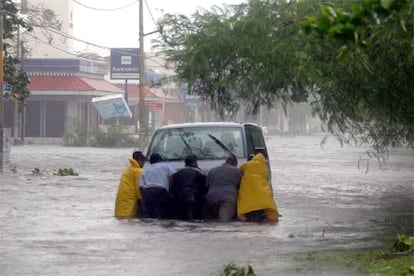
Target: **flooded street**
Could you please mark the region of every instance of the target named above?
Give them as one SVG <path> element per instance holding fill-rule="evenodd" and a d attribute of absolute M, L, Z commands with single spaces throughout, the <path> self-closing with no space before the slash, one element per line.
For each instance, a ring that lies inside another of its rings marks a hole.
<path fill-rule="evenodd" d="M 358 166 L 361 154 L 364 159 L 365 149 L 346 146 L 342 147 L 332 138 L 324 147 L 320 146 L 321 136 L 291 137 L 271 136 L 267 140 L 271 162 L 274 193 L 282 217 L 277 225 L 265 225 L 235 222 L 223 224 L 212 222 L 159 221 L 134 219 L 128 220 L 118 220 L 113 216 L 115 198 L 121 172 L 128 164 L 128 158 L 134 149 L 79 148 L 39 145 L 16 146 L 12 148 L 10 162 L 5 163 L 0 185 L 0 275 L 215 275 L 223 265 L 232 262 L 241 266 L 252 265 L 257 275 L 330 275 L 357 274 L 356 271 L 339 270 L 334 268 L 313 266 L 297 259 L 298 254 L 327 250 L 343 250 L 359 248 L 387 247 L 399 232 L 414 235 L 414 152 L 404 149 L 392 149 L 386 163 L 381 165 L 375 160 L 362 160 Z M 54 176 L 53 171 L 61 168 L 73 168 L 80 176 Z M 32 175 L 33 168 L 39 168 L 41 175 Z"/>

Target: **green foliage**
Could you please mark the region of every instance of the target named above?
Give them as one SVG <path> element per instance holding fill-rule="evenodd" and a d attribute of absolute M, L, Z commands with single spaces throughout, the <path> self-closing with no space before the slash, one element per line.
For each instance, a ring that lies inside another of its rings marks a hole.
<path fill-rule="evenodd" d="M 398 234 L 397 240 L 390 246 L 389 251 L 376 251 L 360 252 L 355 254 L 349 253 L 344 256 L 345 260 L 352 264 L 357 266 L 362 269 L 367 271 L 372 274 L 381 275 L 414 275 L 414 256 L 413 252 L 414 246 L 414 237 L 402 234 Z"/>
<path fill-rule="evenodd" d="M 194 93 L 210 103 L 212 107 L 222 115 L 226 113 L 231 115 L 237 113 L 240 107 L 240 99 L 246 105 L 249 113 L 256 114 L 260 105 L 271 107 L 281 104 L 286 105 L 291 102 L 301 102 L 307 100 L 309 81 L 304 74 L 309 70 L 303 65 L 307 57 L 303 50 L 307 43 L 300 30 L 299 19 L 310 10 L 314 10 L 317 6 L 310 2 L 298 5 L 284 1 L 262 1 L 254 0 L 246 4 L 220 7 L 215 7 L 210 11 L 198 11 L 190 17 L 167 14 L 160 23 L 163 30 L 161 39 L 157 41 L 156 47 L 165 52 L 169 62 L 173 63 L 177 70 L 178 77 L 189 85 L 189 94 Z"/>
<path fill-rule="evenodd" d="M 410 275 L 414 275 L 414 269 L 413 265 L 414 261 L 414 255 L 404 255 L 389 257 L 384 255 L 382 251 L 368 251 L 364 252 L 355 252 L 342 254 L 340 257 L 347 262 L 348 265 L 356 266 L 361 270 L 366 272 L 370 275 L 402 275 L 406 276 Z"/>
<path fill-rule="evenodd" d="M 153 128 L 152 124 L 148 124 L 145 129 L 145 143 L 148 144 L 152 134 L 154 130 L 154 126 Z"/>
<path fill-rule="evenodd" d="M 311 263 L 311 266 L 315 267 L 315 263 L 322 271 L 324 267 L 335 267 L 337 272 L 342 275 L 372 275 L 393 276 L 398 275 L 403 276 L 414 275 L 414 254 L 400 254 L 395 253 L 391 255 L 381 250 L 360 250 L 356 251 L 333 251 L 308 253 L 304 256 L 295 257 L 304 263 L 304 267 L 299 271 L 305 271 L 309 266 L 306 262 Z M 340 273 L 344 268 L 348 273 Z"/>
<path fill-rule="evenodd" d="M 217 275 L 222 276 L 254 276 L 256 275 L 253 269 L 249 264 L 247 267 L 248 268 L 236 266 L 235 264 L 231 263 L 230 264 L 226 264 L 223 268 L 223 270 Z"/>
<path fill-rule="evenodd" d="M 52 174 L 54 175 L 61 176 L 78 176 L 79 174 L 75 172 L 72 168 L 59 168 L 58 170 L 54 170 Z M 49 175 L 49 172 L 45 170 L 41 170 L 37 167 L 32 170 L 32 174 L 35 176 L 38 176 Z"/>
<path fill-rule="evenodd" d="M 78 176 L 79 174 L 75 172 L 72 168 L 59 168 L 58 170 L 53 172 L 53 175 L 64 176 Z"/>
<path fill-rule="evenodd" d="M 123 133 L 121 127 L 114 125 L 110 125 L 106 131 L 102 130 L 98 128 L 93 131 L 88 138 L 88 145 L 92 146 L 103 147 L 116 147 L 133 146 L 137 144 L 137 140 L 130 136 L 129 134 Z"/>
<path fill-rule="evenodd" d="M 319 16 L 310 16 L 301 22 L 303 28 L 307 33 L 315 34 L 308 39 L 315 39 L 315 45 L 322 45 L 323 51 L 315 50 L 310 56 L 318 69 L 312 78 L 319 88 L 314 105 L 314 110 L 327 124 L 329 131 L 336 133 L 341 140 L 347 142 L 351 141 L 371 144 L 376 153 L 381 153 L 389 146 L 404 144 L 414 148 L 414 80 L 411 75 L 414 67 L 414 46 L 413 42 L 414 32 L 414 2 L 410 0 L 370 0 L 372 1 L 351 2 L 341 7 L 335 4 L 322 6 Z"/>
<path fill-rule="evenodd" d="M 86 129 L 83 123 L 79 119 L 75 118 L 69 118 L 68 121 L 68 127 L 67 131 L 63 136 L 63 144 L 67 146 L 86 146 L 87 144 L 87 136 Z"/>
<path fill-rule="evenodd" d="M 364 143 L 372 146 L 374 154 L 383 153 L 389 146 L 406 145 L 414 149 L 414 80 L 413 76 L 414 60 L 414 2 L 409 0 L 315 1 L 253 0 L 245 4 L 219 7 L 196 12 L 190 17 L 178 14 L 167 14 L 160 23 L 163 31 L 155 46 L 164 52 L 168 59 L 177 69 L 178 78 L 189 85 L 189 93 L 197 94 L 221 114 L 235 114 L 243 103 L 249 112 L 255 114 L 261 105 L 271 108 L 309 100 L 312 104 L 313 114 L 318 115 L 326 124 L 327 130 L 334 134 L 344 143 Z"/>
<path fill-rule="evenodd" d="M 390 248 L 390 251 L 393 252 L 406 252 L 414 248 L 414 238 L 413 236 L 409 236 L 402 234 L 398 234 L 397 240 L 394 243 Z"/>
<path fill-rule="evenodd" d="M 69 121 L 69 126 L 67 131 L 63 137 L 63 144 L 67 146 L 81 146 L 104 147 L 116 147 L 137 146 L 137 139 L 128 134 L 123 132 L 121 126 L 113 125 L 109 125 L 106 130 L 99 128 L 94 129 L 89 133 L 86 132 L 86 128 L 83 122 L 76 118 L 71 118 Z"/>
<path fill-rule="evenodd" d="M 2 0 L 3 10 L 4 15 L 3 18 L 4 29 L 3 36 L 3 41 L 4 57 L 3 61 L 4 71 L 4 81 L 10 84 L 12 88 L 11 93 L 5 96 L 6 98 L 10 98 L 18 102 L 18 110 L 22 111 L 26 104 L 26 100 L 29 96 L 30 93 L 26 86 L 30 81 L 27 74 L 19 68 L 21 60 L 16 55 L 15 48 L 21 45 L 13 46 L 13 39 L 16 35 L 18 29 L 25 31 L 31 31 L 32 29 L 23 19 L 19 12 L 14 1 L 10 0 Z"/>

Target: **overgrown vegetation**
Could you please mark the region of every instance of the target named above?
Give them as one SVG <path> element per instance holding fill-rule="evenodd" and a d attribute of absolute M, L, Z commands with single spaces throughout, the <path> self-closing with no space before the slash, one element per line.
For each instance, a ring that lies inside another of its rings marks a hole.
<path fill-rule="evenodd" d="M 343 254 L 343 258 L 347 263 L 349 265 L 355 266 L 371 275 L 388 275 L 393 276 L 397 275 L 402 276 L 414 275 L 414 255 L 393 255 L 395 256 L 384 255 L 382 251 L 370 251 L 366 252 L 355 252 Z"/>
<path fill-rule="evenodd" d="M 81 121 L 79 119 L 71 118 L 69 119 L 68 120 L 68 131 L 64 134 L 63 139 L 63 144 L 67 146 L 86 146 L 87 144 L 87 136 L 85 128 Z"/>
<path fill-rule="evenodd" d="M 138 143 L 137 139 L 133 138 L 129 134 L 123 133 L 121 127 L 114 125 L 110 125 L 106 131 L 99 128 L 95 129 L 88 137 L 88 141 L 87 145 L 94 147 L 119 147 L 132 146 L 136 146 Z"/>
<path fill-rule="evenodd" d="M 414 276 L 414 237 L 402 234 L 398 234 L 397 238 L 390 247 L 386 250 L 355 251 L 347 252 L 335 252 L 309 253 L 303 258 L 308 262 L 312 262 L 311 269 L 317 268 L 323 274 L 325 266 L 332 270 L 338 267 L 338 274 L 344 267 L 348 271 L 358 272 L 362 274 L 384 276 Z M 217 275 L 222 276 L 252 276 L 256 275 L 253 269 L 250 265 L 246 267 L 241 267 L 231 263 L 225 265 Z M 304 268 L 298 268 L 297 272 L 301 271 L 305 272 L 309 267 L 306 263 Z"/>
<path fill-rule="evenodd" d="M 390 248 L 391 255 L 392 254 L 404 254 L 414 250 L 414 237 L 402 234 L 398 234 L 397 240 L 394 243 Z"/>
<path fill-rule="evenodd" d="M 218 276 L 254 276 L 256 275 L 252 267 L 249 265 L 246 267 L 242 267 L 238 266 L 233 263 L 229 263 L 231 264 L 227 264 L 223 267 L 222 271 L 219 272 Z"/>
<path fill-rule="evenodd" d="M 123 147 L 136 146 L 138 143 L 137 138 L 123 132 L 121 126 L 113 125 L 109 125 L 106 130 L 99 128 L 95 129 L 89 133 L 86 132 L 86 128 L 80 120 L 76 119 L 70 119 L 69 124 L 68 131 L 64 134 L 63 139 L 63 144 L 67 146 L 80 146 L 103 147 Z"/>
<path fill-rule="evenodd" d="M 317 263 L 322 267 L 326 264 L 329 266 L 335 265 L 335 263 L 343 265 L 347 267 L 353 267 L 358 269 L 361 273 L 365 273 L 368 275 L 394 275 L 405 276 L 414 275 L 414 237 L 409 235 L 399 234 L 395 242 L 386 250 L 364 250 L 345 252 L 309 253 L 305 259 L 310 262 Z"/>

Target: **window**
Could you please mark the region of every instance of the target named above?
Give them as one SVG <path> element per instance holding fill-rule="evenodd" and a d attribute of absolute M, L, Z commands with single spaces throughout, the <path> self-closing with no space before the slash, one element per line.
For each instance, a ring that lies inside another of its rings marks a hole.
<path fill-rule="evenodd" d="M 261 129 L 257 126 L 250 125 L 246 125 L 245 127 L 246 137 L 248 156 L 250 157 L 254 155 L 256 149 L 263 149 L 263 153 L 267 159 L 269 155 L 267 155 L 265 142 Z"/>
<path fill-rule="evenodd" d="M 157 153 L 161 155 L 163 159 L 171 161 L 176 160 L 183 160 L 187 154 L 195 154 L 199 160 L 223 159 L 232 152 L 234 154 L 239 158 L 245 157 L 241 129 L 236 127 L 223 127 L 207 126 L 205 127 L 196 127 L 164 129 L 158 130 L 154 135 L 149 149 L 148 154 Z"/>

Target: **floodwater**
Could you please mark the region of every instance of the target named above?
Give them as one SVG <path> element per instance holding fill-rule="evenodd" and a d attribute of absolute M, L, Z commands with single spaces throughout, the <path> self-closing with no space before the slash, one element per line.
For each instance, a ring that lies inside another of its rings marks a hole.
<path fill-rule="evenodd" d="M 291 137 L 270 136 L 267 140 L 272 169 L 274 194 L 282 217 L 277 225 L 235 222 L 227 223 L 142 220 L 138 219 L 120 220 L 113 217 L 114 203 L 121 171 L 126 166 L 133 149 L 79 148 L 39 145 L 16 146 L 12 148 L 10 162 L 4 164 L 0 187 L 0 275 L 216 275 L 223 265 L 230 263 L 245 267 L 250 264 L 258 275 L 358 275 L 358 271 L 344 267 L 339 268 L 315 264 L 298 257 L 313 252 L 332 250 L 339 251 L 362 248 L 387 248 L 398 233 L 414 234 L 414 153 L 406 149 L 392 149 L 386 163 L 382 164 L 373 159 L 367 160 L 364 154 L 366 149 L 346 146 L 342 147 L 332 139 L 324 147 L 320 146 L 321 136 Z M 55 176 L 52 172 L 60 168 L 73 168 L 80 176 Z M 34 168 L 39 168 L 41 175 L 33 175 Z"/>

